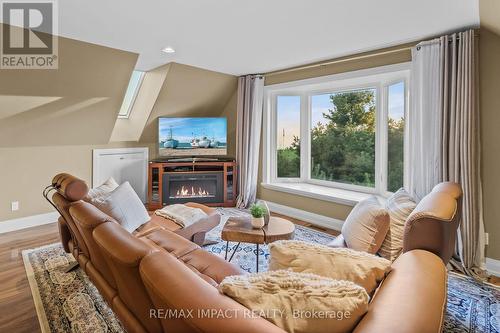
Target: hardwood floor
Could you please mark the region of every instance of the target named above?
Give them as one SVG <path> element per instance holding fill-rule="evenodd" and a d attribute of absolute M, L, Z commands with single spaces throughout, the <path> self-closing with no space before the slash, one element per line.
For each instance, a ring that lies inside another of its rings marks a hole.
<path fill-rule="evenodd" d="M 26 275 L 22 258 L 22 250 L 39 247 L 47 244 L 51 244 L 59 241 L 58 229 L 56 223 L 21 230 L 8 233 L 0 234 L 0 332 L 27 333 L 33 333 L 40 332 L 40 329 L 31 293 Z"/>
<path fill-rule="evenodd" d="M 39 247 L 45 245 L 54 243 L 60 241 L 56 222 L 42 226 L 25 229 L 0 235 L 0 332 L 27 333 L 35 333 L 40 332 L 40 329 L 31 293 L 25 271 L 21 254 L 22 250 Z M 338 231 L 318 227 L 306 222 L 288 217 L 278 214 L 272 214 L 286 218 L 297 224 L 308 227 L 328 233 L 332 235 L 338 235 Z M 489 282 L 500 286 L 500 279 L 497 277 L 491 277 Z"/>

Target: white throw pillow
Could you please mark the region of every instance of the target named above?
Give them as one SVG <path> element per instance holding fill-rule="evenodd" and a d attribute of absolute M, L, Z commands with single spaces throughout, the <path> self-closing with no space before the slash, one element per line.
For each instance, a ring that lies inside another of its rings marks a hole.
<path fill-rule="evenodd" d="M 269 244 L 270 259 L 269 260 L 269 270 L 276 270 L 289 269 L 295 272 L 311 273 L 327 277 L 338 280 L 348 280 L 364 288 L 371 296 L 391 268 L 391 262 L 375 255 L 346 248 L 333 248 L 324 245 L 293 240 L 290 241 L 277 241 Z"/>
<path fill-rule="evenodd" d="M 119 186 L 111 193 L 106 197 L 95 202 L 95 206 L 108 215 L 113 218 L 125 229 L 129 232 L 132 232 L 139 227 L 150 220 L 150 217 L 144 205 L 136 193 L 128 182 L 126 182 Z"/>
<path fill-rule="evenodd" d="M 108 178 L 104 183 L 97 187 L 90 189 L 87 195 L 83 200 L 88 202 L 94 205 L 96 201 L 104 199 L 106 197 L 120 185 L 115 181 L 113 177 Z"/>
<path fill-rule="evenodd" d="M 281 270 L 245 275 L 231 276 L 227 277 L 220 283 L 219 288 L 222 292 L 244 306 L 288 332 L 301 333 L 338 333 L 351 332 L 368 309 L 369 297 L 363 288 L 349 281 L 341 281 L 319 276 L 314 274 L 298 273 L 290 271 Z"/>
<path fill-rule="evenodd" d="M 362 251 L 374 254 L 378 251 L 385 238 L 389 227 L 390 219 L 389 215 L 386 209 L 380 205 L 376 197 L 371 197 L 358 203 L 351 212 L 343 224 L 341 233 L 348 248 L 358 251 Z"/>
<path fill-rule="evenodd" d="M 404 231 L 406 220 L 416 207 L 416 203 L 412 196 L 406 192 L 402 187 L 390 197 L 386 200 L 386 209 L 390 216 L 390 220 L 389 229 L 381 246 L 378 252 L 379 255 L 389 260 L 393 261 L 402 253 Z"/>

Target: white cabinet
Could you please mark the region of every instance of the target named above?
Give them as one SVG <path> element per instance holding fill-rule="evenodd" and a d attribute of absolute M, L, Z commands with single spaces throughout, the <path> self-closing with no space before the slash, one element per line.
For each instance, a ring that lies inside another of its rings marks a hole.
<path fill-rule="evenodd" d="M 106 181 L 109 177 L 113 177 L 119 184 L 128 181 L 141 199 L 145 204 L 147 196 L 147 181 L 148 159 L 148 148 L 119 148 L 115 149 L 93 149 L 93 169 L 92 186 L 95 187 Z"/>

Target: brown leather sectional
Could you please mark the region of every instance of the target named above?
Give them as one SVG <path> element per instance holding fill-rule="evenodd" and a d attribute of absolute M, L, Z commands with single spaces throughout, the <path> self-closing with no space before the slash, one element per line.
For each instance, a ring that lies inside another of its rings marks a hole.
<path fill-rule="evenodd" d="M 165 227 L 165 221 L 158 220 L 132 234 L 128 233 L 115 221 L 92 205 L 81 200 L 88 190 L 84 182 L 73 177 L 70 182 L 76 182 L 74 186 L 58 186 L 54 199 L 63 216 L 60 220 L 61 237 L 67 251 L 72 253 L 118 317 L 128 332 L 235 332 L 250 333 L 285 332 L 264 319 L 246 316 L 246 308 L 233 300 L 219 293 L 217 287 L 224 277 L 243 273 L 238 267 L 204 250 L 200 246 Z M 446 301 L 446 270 L 442 259 L 438 255 L 422 249 L 413 248 L 404 253 L 393 263 L 392 270 L 377 290 L 371 301 L 368 312 L 362 319 L 354 331 L 358 333 L 372 332 L 441 332 Z M 447 193 L 440 197 L 439 205 L 420 204 L 414 214 L 416 222 L 404 237 L 409 238 L 425 238 L 425 231 L 415 226 L 420 224 L 445 223 L 454 219 L 459 210 L 457 196 Z M 177 310 L 178 318 L 166 316 L 168 310 Z M 210 214 L 211 208 L 203 207 Z M 430 207 L 433 211 L 424 211 Z"/>

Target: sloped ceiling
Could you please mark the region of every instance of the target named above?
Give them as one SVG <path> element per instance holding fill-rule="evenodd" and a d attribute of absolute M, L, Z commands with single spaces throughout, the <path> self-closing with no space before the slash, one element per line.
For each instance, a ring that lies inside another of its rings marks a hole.
<path fill-rule="evenodd" d="M 141 137 L 139 141 L 150 143 L 157 142 L 157 125 L 158 117 L 166 116 L 171 117 L 179 117 L 186 116 L 191 117 L 214 116 L 220 116 L 224 111 L 226 105 L 237 88 L 237 77 L 194 67 L 175 63 L 171 63 L 167 76 L 164 82 L 155 104 L 148 119 Z"/>
<path fill-rule="evenodd" d="M 137 61 L 138 54 L 59 37 L 59 70 L 0 70 L 0 147 L 94 144 L 108 144 L 131 73 Z"/>

